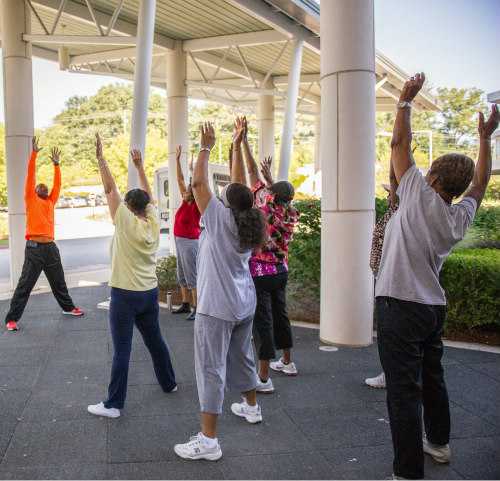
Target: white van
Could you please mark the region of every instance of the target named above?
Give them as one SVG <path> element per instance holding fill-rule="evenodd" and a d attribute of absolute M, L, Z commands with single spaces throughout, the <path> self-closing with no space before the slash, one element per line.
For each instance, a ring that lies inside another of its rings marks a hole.
<path fill-rule="evenodd" d="M 155 176 L 154 187 L 160 219 L 160 227 L 162 232 L 168 232 L 170 227 L 169 218 L 169 191 L 168 166 L 159 168 L 155 172 Z M 208 167 L 209 179 L 210 187 L 216 196 L 220 196 L 222 189 L 230 182 L 229 165 L 215 164 L 210 163 Z"/>

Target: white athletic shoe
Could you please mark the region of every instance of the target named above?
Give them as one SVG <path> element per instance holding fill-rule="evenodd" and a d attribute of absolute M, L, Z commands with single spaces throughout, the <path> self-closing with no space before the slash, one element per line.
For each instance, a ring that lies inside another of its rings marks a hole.
<path fill-rule="evenodd" d="M 178 444 L 174 446 L 174 450 L 177 455 L 183 459 L 196 460 L 205 459 L 203 460 L 216 461 L 222 457 L 222 452 L 219 444 L 216 439 L 213 447 L 208 447 L 206 441 L 205 443 L 202 437 L 202 433 L 198 433 L 198 434 L 190 438 L 189 442 L 182 444 Z"/>
<path fill-rule="evenodd" d="M 291 376 L 295 376 L 298 374 L 298 370 L 293 362 L 286 364 L 283 362 L 283 358 L 280 358 L 278 361 L 270 363 L 270 368 L 275 371 L 281 372 L 287 375 Z"/>
<path fill-rule="evenodd" d="M 269 393 L 269 394 L 274 392 L 274 387 L 271 378 L 267 378 L 269 379 L 265 382 L 262 382 L 258 376 L 257 377 L 257 382 L 256 391 L 260 393 Z"/>
<path fill-rule="evenodd" d="M 451 456 L 451 451 L 449 445 L 450 444 L 442 445 L 431 444 L 424 436 L 423 441 L 423 447 L 424 453 L 429 455 L 438 463 L 446 464 L 450 462 Z"/>
<path fill-rule="evenodd" d="M 89 405 L 87 409 L 89 413 L 99 416 L 111 418 L 116 418 L 120 417 L 120 410 L 116 408 L 106 408 L 103 402 L 95 405 Z"/>
<path fill-rule="evenodd" d="M 245 398 L 242 403 L 233 403 L 231 407 L 231 411 L 237 416 L 245 418 L 248 423 L 254 424 L 262 422 L 262 416 L 261 409 L 259 405 L 253 406 L 248 405 Z"/>
<path fill-rule="evenodd" d="M 385 374 L 383 371 L 381 374 L 375 377 L 365 379 L 365 384 L 369 386 L 370 387 L 378 389 L 385 389 L 386 387 L 386 383 Z"/>

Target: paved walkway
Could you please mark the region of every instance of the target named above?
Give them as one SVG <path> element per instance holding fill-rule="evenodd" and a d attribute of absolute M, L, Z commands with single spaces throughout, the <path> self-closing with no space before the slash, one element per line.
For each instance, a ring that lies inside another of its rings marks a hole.
<path fill-rule="evenodd" d="M 84 319 L 62 318 L 51 294 L 33 295 L 18 333 L 0 333 L 0 479 L 21 478 L 113 479 L 117 478 L 212 479 L 383 479 L 391 475 L 392 450 L 383 391 L 375 391 L 363 386 L 362 379 L 379 371 L 376 348 L 340 349 L 336 352 L 320 352 L 317 331 L 303 328 L 295 328 L 295 356 L 300 372 L 297 378 L 274 377 L 277 393 L 260 397 L 264 416 L 263 424 L 252 426 L 228 413 L 228 404 L 240 397 L 235 393 L 228 394 L 224 414 L 220 421 L 220 438 L 224 456 L 218 463 L 190 462 L 177 459 L 172 449 L 174 443 L 183 442 L 198 429 L 197 399 L 193 368 L 192 324 L 164 313 L 161 322 L 172 352 L 180 389 L 176 394 L 163 394 L 156 383 L 148 353 L 137 335 L 134 340 L 127 404 L 120 420 L 106 420 L 93 417 L 86 412 L 86 405 L 104 399 L 112 353 L 105 312 L 94 308 L 97 302 L 107 297 L 108 289 L 101 286 L 73 289 L 73 297 L 89 311 Z M 439 466 L 427 459 L 426 477 L 437 479 L 498 479 L 500 475 L 500 357 L 496 354 L 446 348 L 445 364 L 452 405 L 452 437 L 453 461 L 450 466 Z M 8 301 L 1 301 L 0 316 L 5 314 Z"/>

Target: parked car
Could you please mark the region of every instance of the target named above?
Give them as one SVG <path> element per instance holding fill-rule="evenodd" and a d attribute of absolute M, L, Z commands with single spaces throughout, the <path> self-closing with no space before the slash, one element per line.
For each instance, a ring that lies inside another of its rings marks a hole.
<path fill-rule="evenodd" d="M 105 195 L 101 194 L 97 194 L 95 200 L 95 204 L 96 206 L 100 206 L 107 205 L 107 199 Z"/>
<path fill-rule="evenodd" d="M 62 196 L 60 196 L 56 204 L 56 208 L 66 208 L 70 207 L 70 199 L 66 197 Z"/>
<path fill-rule="evenodd" d="M 87 205 L 87 201 L 85 197 L 75 197 L 72 199 L 71 206 L 72 207 L 86 207 Z"/>

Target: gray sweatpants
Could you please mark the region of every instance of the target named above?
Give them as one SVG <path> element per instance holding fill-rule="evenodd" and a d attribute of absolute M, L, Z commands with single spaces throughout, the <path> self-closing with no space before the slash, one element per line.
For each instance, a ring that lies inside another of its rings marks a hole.
<path fill-rule="evenodd" d="M 190 239 L 176 236 L 175 241 L 177 253 L 177 277 L 179 285 L 186 288 L 192 289 L 196 288 L 197 274 L 196 266 L 199 242 L 198 239 Z"/>
<path fill-rule="evenodd" d="M 241 321 L 231 322 L 197 313 L 194 328 L 195 371 L 201 412 L 216 414 L 220 414 L 222 410 L 225 388 L 242 392 L 246 392 L 256 388 L 257 382 L 254 357 L 252 345 L 252 318 Z"/>

